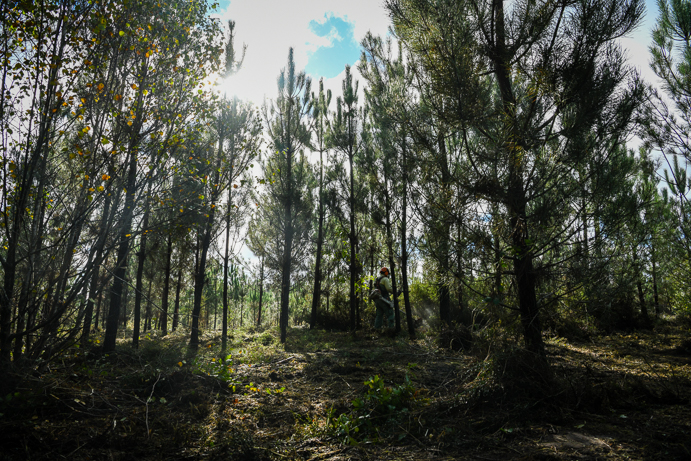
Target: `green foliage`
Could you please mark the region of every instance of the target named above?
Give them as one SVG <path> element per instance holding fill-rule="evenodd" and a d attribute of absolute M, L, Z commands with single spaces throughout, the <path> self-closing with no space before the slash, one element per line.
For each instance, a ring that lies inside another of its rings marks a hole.
<path fill-rule="evenodd" d="M 232 353 L 225 356 L 226 357 L 218 358 L 214 357 L 210 359 L 206 358 L 195 358 L 191 364 L 192 371 L 195 373 L 216 377 L 225 381 L 231 381 L 232 376 L 234 373 Z"/>
<path fill-rule="evenodd" d="M 402 384 L 395 386 L 387 386 L 379 376 L 376 375 L 363 383 L 367 387 L 365 395 L 352 401 L 352 410 L 337 415 L 334 408 L 330 409 L 327 418 L 327 430 L 339 438 L 345 443 L 353 445 L 359 441 L 377 437 L 380 432 L 386 432 L 388 427 L 392 427 L 394 422 L 407 415 L 415 400 L 417 391 L 407 375 Z"/>
<path fill-rule="evenodd" d="M 437 291 L 431 280 L 427 279 L 413 278 L 409 281 L 409 293 L 411 305 L 413 306 L 413 313 L 427 319 L 429 316 L 438 305 L 437 298 Z"/>

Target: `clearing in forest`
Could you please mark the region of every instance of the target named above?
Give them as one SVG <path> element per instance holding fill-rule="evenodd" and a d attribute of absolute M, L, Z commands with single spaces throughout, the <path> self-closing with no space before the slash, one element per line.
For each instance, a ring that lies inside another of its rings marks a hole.
<path fill-rule="evenodd" d="M 574 342 L 561 338 L 548 339 L 549 373 L 535 366 L 533 360 L 518 348 L 477 343 L 467 352 L 440 348 L 437 335 L 428 334 L 414 341 L 366 330 L 355 334 L 291 329 L 285 347 L 278 343 L 276 331 L 237 331 L 227 351 L 220 351 L 220 337 L 206 334 L 196 356 L 187 352 L 184 333 L 143 340 L 138 351 L 123 342 L 112 355 L 100 358 L 96 344 L 92 351 L 74 348 L 52 364 L 13 373 L 2 381 L 0 411 L 0 460 L 110 459 L 115 460 L 481 460 L 529 459 L 534 460 L 679 460 L 691 458 L 691 412 L 688 399 L 691 394 L 691 354 L 687 328 L 667 324 L 652 331 L 613 335 Z"/>

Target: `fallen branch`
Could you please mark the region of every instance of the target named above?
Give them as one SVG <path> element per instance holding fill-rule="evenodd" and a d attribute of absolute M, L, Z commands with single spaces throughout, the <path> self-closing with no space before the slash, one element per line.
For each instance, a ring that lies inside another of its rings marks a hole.
<path fill-rule="evenodd" d="M 155 387 L 159 380 L 161 376 L 160 372 L 157 378 L 157 379 L 153 385 L 152 388 L 150 395 L 146 402 L 146 415 L 145 419 L 147 432 L 147 438 L 150 438 L 150 433 L 148 417 L 149 411 L 149 402 L 150 402 L 152 398 L 154 393 Z"/>
<path fill-rule="evenodd" d="M 291 360 L 295 358 L 295 356 L 290 356 L 288 357 L 283 359 L 276 362 L 272 362 L 275 364 L 281 364 Z"/>

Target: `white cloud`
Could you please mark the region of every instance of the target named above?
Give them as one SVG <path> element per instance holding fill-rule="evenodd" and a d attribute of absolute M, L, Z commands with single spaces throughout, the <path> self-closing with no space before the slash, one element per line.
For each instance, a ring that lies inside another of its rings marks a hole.
<path fill-rule="evenodd" d="M 326 16 L 331 15 L 342 18 L 353 24 L 355 39 L 360 41 L 369 30 L 376 35 L 385 35 L 389 25 L 389 19 L 382 3 L 365 0 L 343 1 L 338 0 L 232 0 L 227 9 L 220 12 L 224 25 L 229 18 L 236 22 L 236 48 L 244 43 L 248 45 L 247 53 L 242 71 L 230 78 L 226 85 L 227 92 L 252 101 L 256 104 L 261 104 L 265 96 L 269 98 L 276 97 L 276 79 L 280 70 L 286 65 L 289 47 L 294 47 L 294 56 L 297 70 L 303 70 L 307 64 L 309 55 L 322 46 L 331 46 L 338 37 L 335 29 L 325 37 L 320 37 L 310 30 L 309 21 L 325 22 Z M 338 80 L 337 89 L 333 94 L 340 94 L 340 80 Z"/>

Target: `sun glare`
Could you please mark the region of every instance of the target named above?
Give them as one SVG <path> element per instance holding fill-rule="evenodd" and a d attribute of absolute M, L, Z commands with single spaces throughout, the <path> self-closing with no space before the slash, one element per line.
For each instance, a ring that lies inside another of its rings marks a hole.
<path fill-rule="evenodd" d="M 244 101 L 250 102 L 258 106 L 262 105 L 265 97 L 271 97 L 270 92 L 271 91 L 270 82 L 266 82 L 265 79 L 257 78 L 256 73 L 250 73 L 242 70 L 235 75 L 229 77 L 222 81 L 220 86 L 222 91 L 229 97 L 236 97 Z"/>

